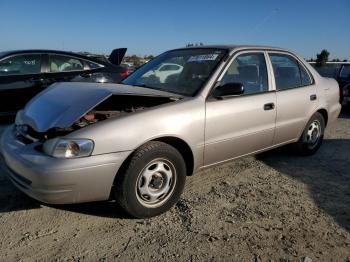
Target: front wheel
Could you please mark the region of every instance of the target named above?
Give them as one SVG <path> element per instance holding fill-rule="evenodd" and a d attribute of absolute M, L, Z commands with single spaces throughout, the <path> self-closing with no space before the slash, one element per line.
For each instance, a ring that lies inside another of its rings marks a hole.
<path fill-rule="evenodd" d="M 298 152 L 302 155 L 311 155 L 317 152 L 317 151 L 320 147 L 323 141 L 324 132 L 325 128 L 325 122 L 323 117 L 320 113 L 316 112 L 311 118 L 307 124 L 299 140 L 296 144 Z"/>
<path fill-rule="evenodd" d="M 170 209 L 179 199 L 184 187 L 186 178 L 186 166 L 183 158 L 179 152 L 173 147 L 163 142 L 154 141 L 146 144 L 135 151 L 132 156 L 124 173 L 118 174 L 116 188 L 116 199 L 122 208 L 133 217 L 142 218 L 150 217 L 158 215 Z"/>

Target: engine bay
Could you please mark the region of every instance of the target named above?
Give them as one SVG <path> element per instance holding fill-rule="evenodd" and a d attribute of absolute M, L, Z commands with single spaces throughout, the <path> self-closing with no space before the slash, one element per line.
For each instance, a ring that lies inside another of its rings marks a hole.
<path fill-rule="evenodd" d="M 124 95 L 112 95 L 105 100 L 94 107 L 77 120 L 70 126 L 65 128 L 51 128 L 45 132 L 38 132 L 29 126 L 16 126 L 16 135 L 19 137 L 25 138 L 27 143 L 38 141 L 43 141 L 60 136 L 63 136 L 77 130 L 97 123 L 109 119 L 122 117 L 129 114 L 145 110 L 149 108 L 176 101 L 181 98 L 166 97 L 164 96 L 156 96 L 134 95 L 122 94 Z"/>

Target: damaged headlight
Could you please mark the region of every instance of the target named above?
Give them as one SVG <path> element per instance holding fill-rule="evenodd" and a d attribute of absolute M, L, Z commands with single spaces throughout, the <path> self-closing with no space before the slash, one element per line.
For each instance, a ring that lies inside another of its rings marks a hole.
<path fill-rule="evenodd" d="M 59 158 L 72 158 L 85 157 L 90 156 L 93 150 L 94 146 L 94 141 L 87 139 L 68 139 L 57 138 L 51 139 L 46 141 L 43 145 L 43 151 L 47 154 L 54 157 Z"/>

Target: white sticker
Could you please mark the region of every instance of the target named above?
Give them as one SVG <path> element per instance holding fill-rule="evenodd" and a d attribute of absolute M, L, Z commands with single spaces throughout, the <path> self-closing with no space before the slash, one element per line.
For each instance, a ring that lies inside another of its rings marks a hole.
<path fill-rule="evenodd" d="M 36 63 L 36 61 L 34 60 L 30 61 L 24 61 L 24 64 L 29 65 L 35 65 Z"/>
<path fill-rule="evenodd" d="M 188 62 L 201 61 L 209 61 L 216 60 L 216 59 L 218 56 L 218 54 L 205 54 L 207 55 L 203 55 L 191 56 L 188 60 Z"/>

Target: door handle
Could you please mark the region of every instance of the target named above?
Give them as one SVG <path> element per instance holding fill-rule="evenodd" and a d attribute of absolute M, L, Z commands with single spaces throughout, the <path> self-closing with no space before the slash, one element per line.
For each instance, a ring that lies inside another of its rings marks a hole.
<path fill-rule="evenodd" d="M 273 110 L 275 108 L 275 104 L 273 103 L 268 103 L 264 105 L 264 110 Z"/>
<path fill-rule="evenodd" d="M 316 94 L 312 94 L 311 96 L 310 94 L 310 101 L 313 101 L 317 99 L 317 95 Z"/>

